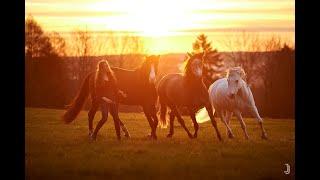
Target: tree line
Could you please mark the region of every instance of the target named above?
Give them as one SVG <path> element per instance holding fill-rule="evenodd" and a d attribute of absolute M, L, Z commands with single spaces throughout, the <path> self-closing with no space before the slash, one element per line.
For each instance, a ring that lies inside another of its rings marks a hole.
<path fill-rule="evenodd" d="M 127 68 L 131 69 L 138 66 L 141 62 L 146 51 L 143 42 L 140 37 L 128 35 L 119 36 L 111 32 L 106 36 L 101 36 L 99 33 L 95 34 L 88 30 L 75 30 L 68 35 L 69 40 L 67 43 L 65 35 L 54 32 L 48 33 L 43 31 L 41 27 L 32 16 L 28 16 L 25 22 L 25 84 L 26 106 L 57 108 L 63 108 L 71 99 L 75 95 L 76 91 L 81 85 L 84 78 L 89 72 L 94 71 L 97 62 L 103 58 L 107 58 L 112 66 Z M 256 102 L 258 108 L 263 116 L 278 117 L 294 117 L 295 77 L 295 53 L 294 48 L 289 46 L 279 38 L 275 36 L 265 40 L 259 39 L 259 36 L 243 32 L 241 36 L 236 36 L 226 40 L 223 44 L 232 51 L 225 53 L 219 52 L 217 48 L 213 48 L 215 44 L 204 34 L 200 34 L 196 39 L 192 45 L 193 49 L 193 53 L 204 52 L 211 53 L 205 66 L 214 68 L 205 68 L 204 73 L 216 80 L 224 76 L 227 68 L 231 66 L 242 66 L 247 74 L 246 80 L 251 86 Z M 137 110 L 135 108 L 123 110 Z M 240 49 L 245 47 L 246 51 Z M 205 82 L 210 80 L 203 79 Z"/>

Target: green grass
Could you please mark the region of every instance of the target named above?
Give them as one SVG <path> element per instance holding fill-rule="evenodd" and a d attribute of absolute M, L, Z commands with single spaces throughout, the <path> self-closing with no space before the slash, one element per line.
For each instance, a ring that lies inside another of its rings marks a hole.
<path fill-rule="evenodd" d="M 295 134 L 294 120 L 278 119 L 265 119 L 265 127 L 269 137 L 269 141 L 265 141 L 260 138 L 261 132 L 256 122 L 252 119 L 246 119 L 250 140 L 245 140 L 240 124 L 235 119 L 231 119 L 231 127 L 236 137 L 232 140 L 227 139 L 225 128 L 219 119 L 219 129 L 223 136 L 224 142 L 219 142 L 209 121 L 200 125 L 198 138 L 191 140 L 177 122 L 175 122 L 175 133 L 172 139 L 165 138 L 169 130 L 157 128 L 158 140 L 152 140 L 145 138 L 150 131 L 147 121 L 142 113 L 121 113 L 120 117 L 126 125 L 132 137 L 128 139 L 116 140 L 113 121 L 110 117 L 100 131 L 96 142 L 90 142 L 88 138 L 87 119 L 86 111 L 82 111 L 78 117 L 73 123 L 66 125 L 59 119 L 64 110 L 26 108 L 25 133 L 26 147 L 25 151 L 26 179 L 199 179 L 294 179 L 294 173 L 295 161 L 294 156 Z M 291 167 L 291 174 L 286 176 L 283 172 L 286 163 L 290 163 Z M 187 126 L 193 133 L 193 127 L 189 117 L 184 117 Z M 93 125 L 95 125 L 101 116 L 98 112 Z"/>

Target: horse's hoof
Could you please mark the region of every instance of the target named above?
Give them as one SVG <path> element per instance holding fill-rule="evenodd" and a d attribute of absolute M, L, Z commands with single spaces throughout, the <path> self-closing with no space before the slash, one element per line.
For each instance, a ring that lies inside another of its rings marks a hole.
<path fill-rule="evenodd" d="M 234 135 L 230 133 L 229 132 L 228 137 L 231 139 L 235 138 L 234 137 Z"/>
<path fill-rule="evenodd" d="M 131 138 L 130 134 L 125 134 L 124 136 L 127 138 Z"/>
<path fill-rule="evenodd" d="M 95 137 L 92 133 L 89 138 L 91 142 L 96 141 L 96 135 Z"/>
<path fill-rule="evenodd" d="M 156 140 L 157 140 L 157 136 L 155 135 L 153 135 L 153 139 Z"/>
<path fill-rule="evenodd" d="M 191 134 L 188 134 L 189 138 L 192 139 L 195 137 Z"/>
<path fill-rule="evenodd" d="M 170 138 L 174 135 L 170 133 L 170 134 L 167 135 L 167 138 Z"/>
<path fill-rule="evenodd" d="M 195 134 L 194 133 L 193 138 L 197 138 L 197 134 Z"/>
<path fill-rule="evenodd" d="M 268 138 L 266 134 L 263 134 L 261 137 L 262 139 L 267 140 Z"/>

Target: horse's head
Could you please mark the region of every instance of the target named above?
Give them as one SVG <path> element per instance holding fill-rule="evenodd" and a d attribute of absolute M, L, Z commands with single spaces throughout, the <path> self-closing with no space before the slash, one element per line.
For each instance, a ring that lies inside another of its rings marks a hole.
<path fill-rule="evenodd" d="M 185 70 L 187 74 L 190 73 L 192 73 L 192 75 L 198 78 L 201 78 L 202 76 L 203 64 L 204 54 L 202 53 L 196 54 L 192 54 L 188 53 L 188 57 L 186 67 L 185 65 Z"/>
<path fill-rule="evenodd" d="M 148 76 L 149 83 L 154 83 L 156 79 L 156 77 L 158 70 L 158 65 L 160 57 L 160 55 L 150 55 L 152 56 L 147 56 L 145 62 L 145 64 L 144 64 L 146 72 Z"/>
<path fill-rule="evenodd" d="M 221 63 L 220 61 L 215 61 L 220 59 L 219 54 L 214 51 L 210 51 L 203 56 L 203 80 L 207 87 L 208 87 L 214 82 L 218 79 L 222 78 L 223 77 L 222 73 L 220 73 L 223 68 L 224 70 L 224 67 L 223 62 L 222 64 L 218 64 L 216 63 Z"/>
<path fill-rule="evenodd" d="M 235 96 L 242 87 L 244 82 L 244 81 L 246 75 L 244 71 L 241 67 L 234 67 L 229 69 L 227 74 L 228 88 L 228 97 L 230 98 L 234 98 Z"/>

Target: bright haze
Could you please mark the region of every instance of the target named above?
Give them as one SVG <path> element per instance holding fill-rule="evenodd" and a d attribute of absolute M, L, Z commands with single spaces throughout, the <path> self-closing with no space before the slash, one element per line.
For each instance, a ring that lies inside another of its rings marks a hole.
<path fill-rule="evenodd" d="M 224 40 L 232 35 L 244 31 L 250 33 L 259 33 L 261 37 L 266 38 L 274 35 L 279 36 L 289 43 L 294 44 L 295 20 L 295 0 L 196 0 L 108 0 L 104 1 L 94 0 L 26 0 L 26 15 L 31 14 L 39 23 L 45 31 L 56 31 L 62 33 L 67 33 L 76 29 L 82 29 L 87 28 L 95 32 L 108 32 L 110 31 L 121 34 L 131 34 L 139 36 L 143 38 L 150 53 L 156 53 L 160 54 L 169 53 L 184 53 L 192 49 L 192 43 L 198 34 L 205 33 L 209 39 L 213 41 L 213 45 L 221 51 L 228 51 L 228 48 L 221 45 Z"/>

